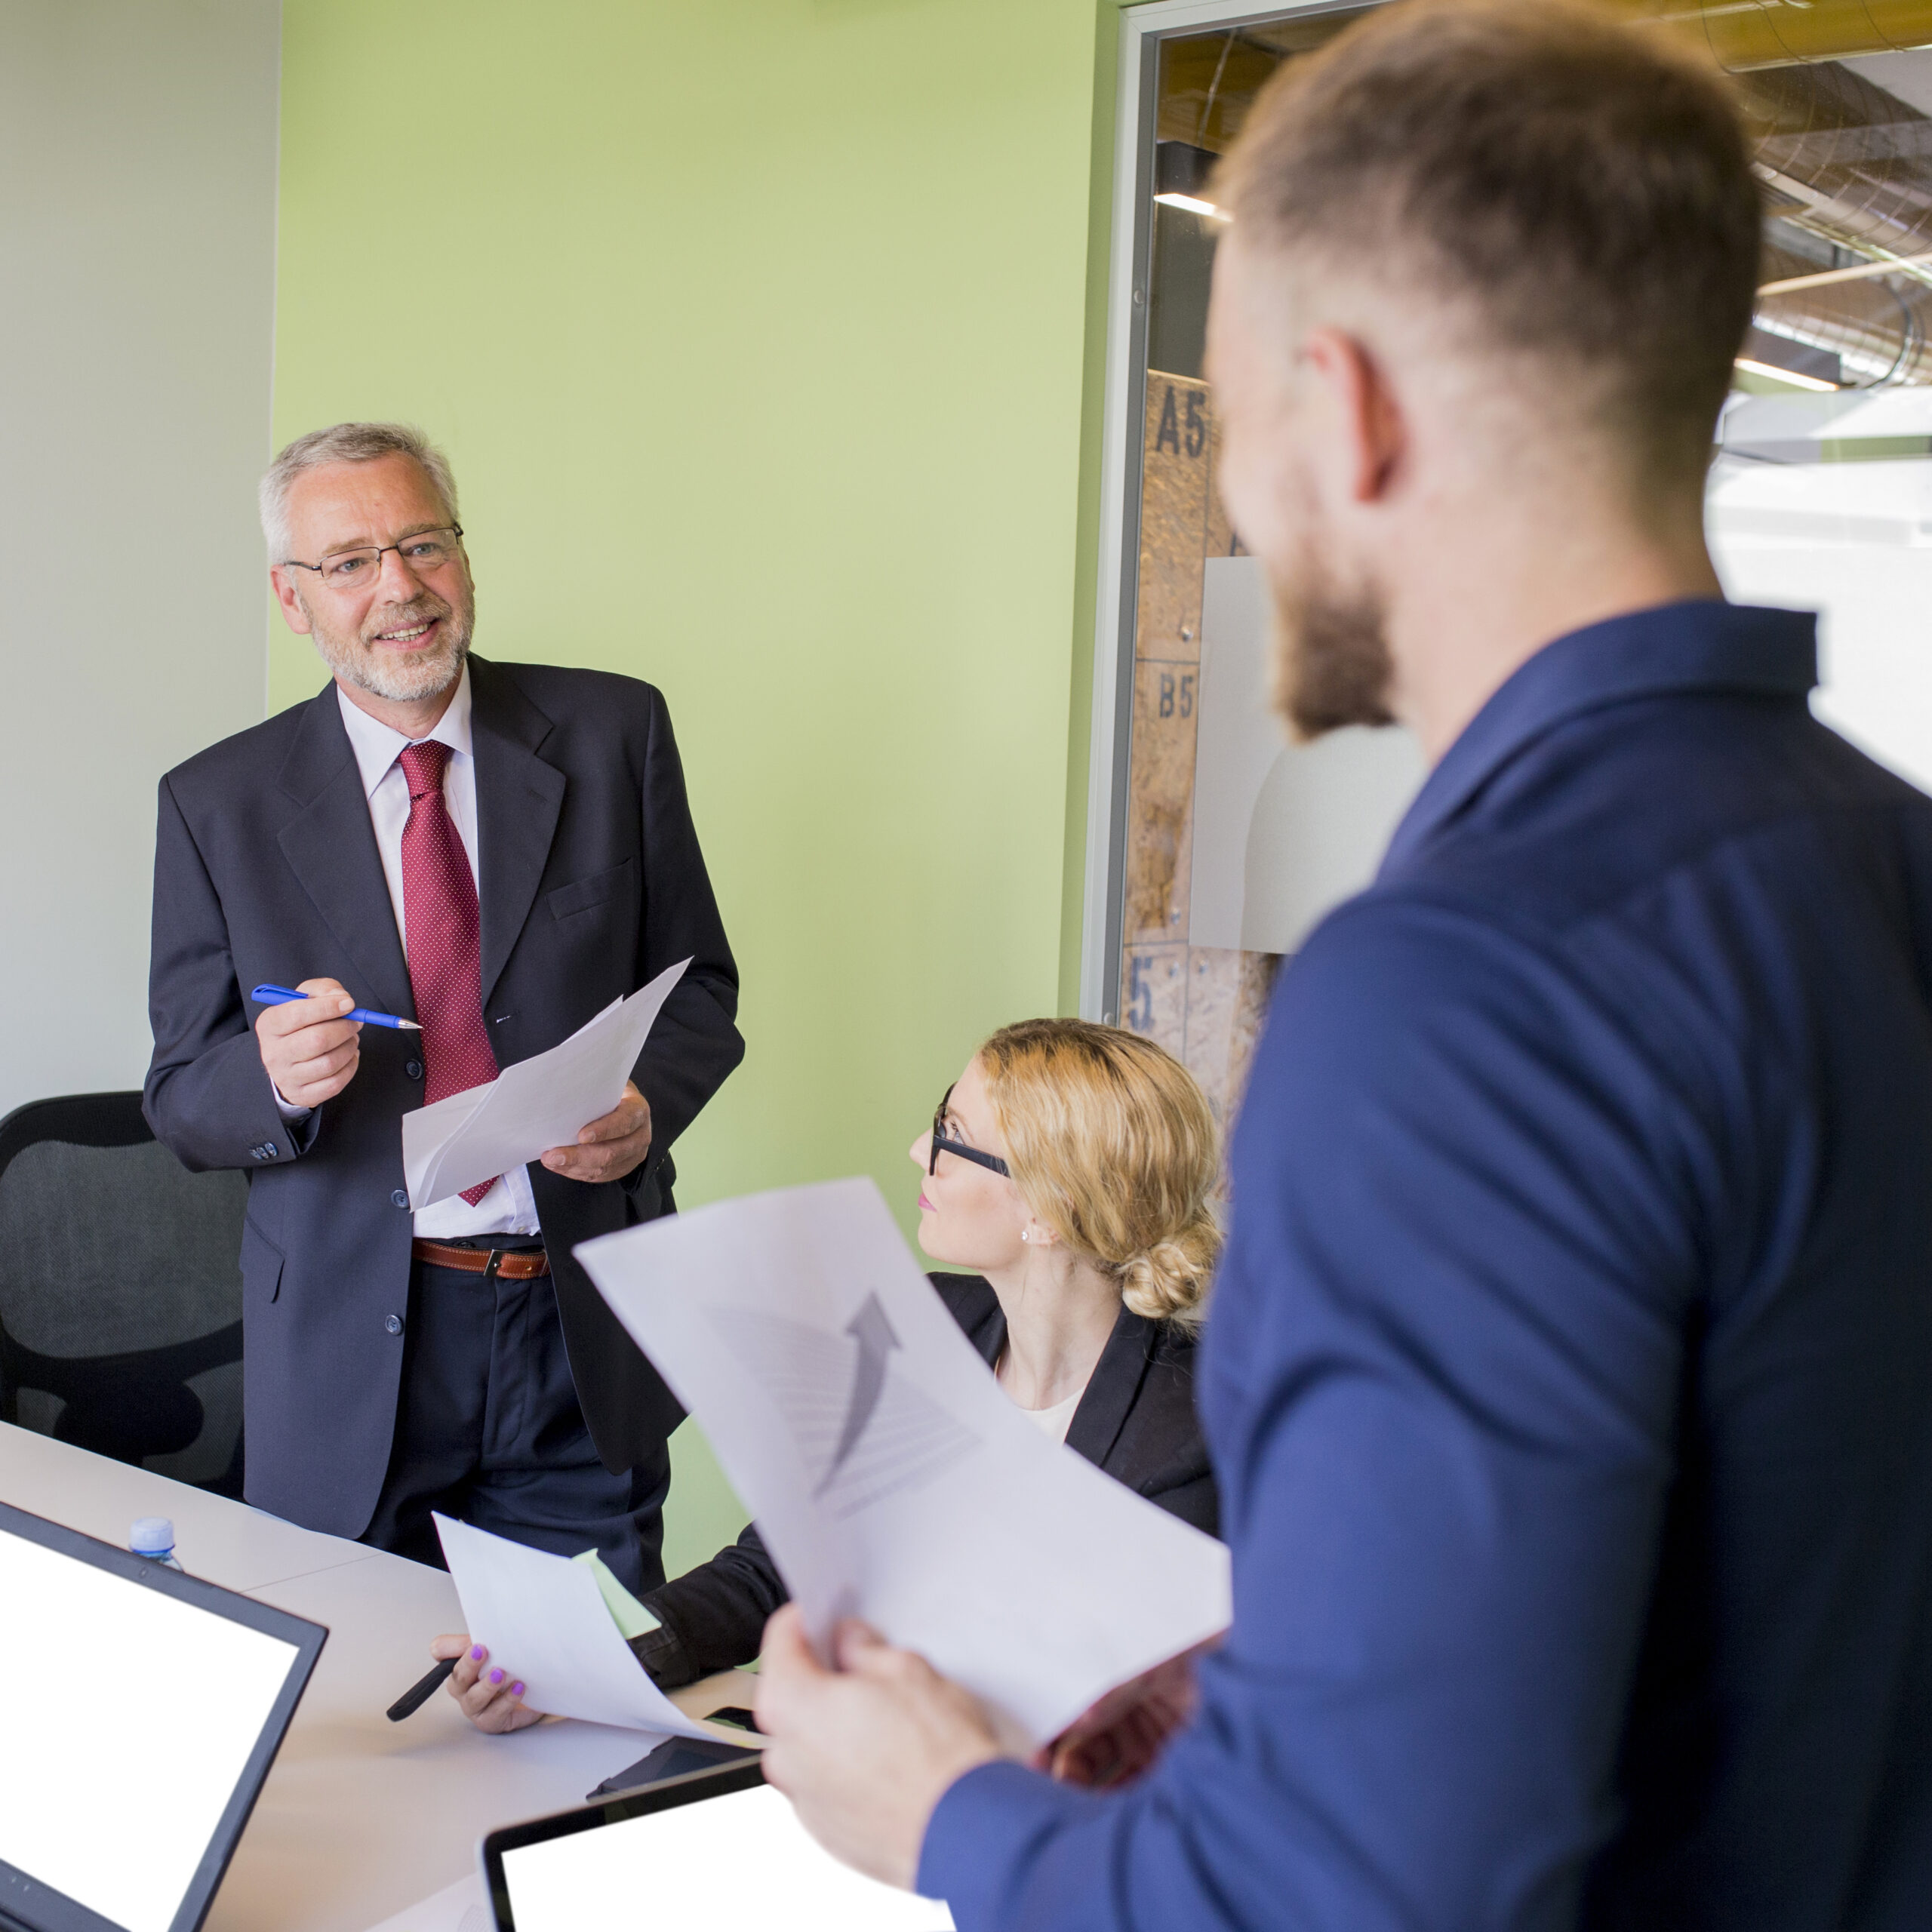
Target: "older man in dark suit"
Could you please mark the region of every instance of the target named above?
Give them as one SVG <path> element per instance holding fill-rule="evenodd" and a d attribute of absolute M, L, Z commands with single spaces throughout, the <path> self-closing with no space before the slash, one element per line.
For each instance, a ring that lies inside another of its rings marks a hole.
<path fill-rule="evenodd" d="M 191 1168 L 245 1168 L 252 1183 L 243 1247 L 248 1500 L 307 1525 L 437 1562 L 432 1509 L 565 1554 L 593 1545 L 633 1588 L 655 1584 L 675 1402 L 570 1258 L 576 1243 L 671 1210 L 671 1145 L 740 1060 L 736 972 L 695 835 L 665 703 L 651 686 L 620 676 L 472 657 L 473 586 L 447 461 L 416 432 L 392 424 L 343 424 L 301 438 L 278 457 L 262 488 L 273 585 L 291 628 L 312 637 L 334 677 L 318 697 L 211 748 L 166 776 L 160 789 L 150 1002 L 155 1045 L 145 1104 L 155 1132 Z M 403 1179 L 401 1115 L 555 1045 L 611 1001 L 687 955 L 693 962 L 662 1014 L 618 1107 L 536 1162 L 412 1213 Z M 358 1004 L 417 1020 L 421 1032 L 363 1029 L 343 1016 Z M 304 1001 L 256 1009 L 247 995 L 263 982 L 300 986 Z"/>

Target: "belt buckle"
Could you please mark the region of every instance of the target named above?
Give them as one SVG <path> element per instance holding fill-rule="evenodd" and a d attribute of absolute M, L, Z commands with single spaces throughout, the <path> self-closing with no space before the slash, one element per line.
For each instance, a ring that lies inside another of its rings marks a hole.
<path fill-rule="evenodd" d="M 483 1281 L 487 1283 L 498 1278 L 498 1272 L 501 1263 L 506 1257 L 508 1251 L 493 1247 L 489 1252 L 483 1273 Z"/>

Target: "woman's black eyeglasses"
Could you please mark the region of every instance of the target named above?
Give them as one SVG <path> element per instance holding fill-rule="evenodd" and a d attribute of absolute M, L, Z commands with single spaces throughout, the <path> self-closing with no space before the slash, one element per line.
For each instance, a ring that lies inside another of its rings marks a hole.
<path fill-rule="evenodd" d="M 971 1146 L 948 1133 L 945 1118 L 953 1088 L 949 1086 L 935 1112 L 931 1131 L 928 1176 L 936 1175 L 937 1160 L 942 1151 L 973 1162 L 1001 1176 L 1011 1176 L 1008 1164 L 1002 1158 Z"/>

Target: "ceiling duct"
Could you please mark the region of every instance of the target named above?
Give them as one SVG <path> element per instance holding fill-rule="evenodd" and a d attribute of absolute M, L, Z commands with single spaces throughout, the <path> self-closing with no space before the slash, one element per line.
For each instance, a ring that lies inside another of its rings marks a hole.
<path fill-rule="evenodd" d="M 1784 290 L 1776 285 L 1932 253 L 1932 120 L 1856 72 L 1830 62 L 1758 70 L 1737 77 L 1738 91 L 1752 131 L 1757 171 L 1767 189 L 1767 222 L 1758 329 L 1841 358 L 1841 382 L 1858 387 L 1931 381 L 1932 291 L 1925 265 Z"/>
<path fill-rule="evenodd" d="M 1932 120 L 1860 75 L 1835 63 L 1763 71 L 1739 77 L 1737 86 L 1753 140 L 1756 170 L 1770 190 L 1771 214 L 1788 213 L 1804 226 L 1868 258 L 1902 257 L 1932 251 Z"/>
<path fill-rule="evenodd" d="M 1614 12 L 1692 35 L 1709 50 L 1722 67 L 1734 73 L 1912 49 L 1932 45 L 1932 0 L 1715 0 L 1715 4 L 1687 5 L 1669 0 L 1602 0 Z"/>
<path fill-rule="evenodd" d="M 1928 349 L 1928 325 L 1932 325 L 1932 288 L 1906 275 L 1872 278 L 1761 296 L 1746 354 L 1768 365 L 1823 377 L 1842 386 L 1860 388 L 1932 382 L 1932 349 Z M 1764 272 L 1770 280 L 1801 276 L 1817 263 L 1767 245 Z M 1835 360 L 1836 368 L 1826 368 L 1812 359 L 1818 356 Z M 1792 352 L 1780 352 L 1780 343 L 1795 346 Z"/>
<path fill-rule="evenodd" d="M 1932 384 L 1932 258 L 1894 269 L 1884 263 L 1932 254 L 1932 118 L 1841 62 L 1932 47 L 1932 0 L 1724 0 L 1689 6 L 1673 0 L 1599 0 L 1611 12 L 1692 39 L 1731 75 L 1749 128 L 1767 207 L 1764 282 L 1811 281 L 1807 288 L 1767 289 L 1761 297 L 1746 356 L 1810 387 L 1826 381 L 1852 388 Z M 1335 17 L 1325 14 L 1173 39 L 1163 48 L 1156 196 L 1205 211 L 1211 163 L 1233 137 L 1256 92 L 1281 61 L 1331 37 Z"/>

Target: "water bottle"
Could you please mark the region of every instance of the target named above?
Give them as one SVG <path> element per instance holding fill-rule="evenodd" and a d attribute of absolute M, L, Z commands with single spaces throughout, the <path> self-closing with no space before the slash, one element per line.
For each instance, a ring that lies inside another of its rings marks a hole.
<path fill-rule="evenodd" d="M 180 1572 L 183 1567 L 174 1555 L 174 1530 L 171 1518 L 150 1517 L 137 1520 L 131 1525 L 128 1546 L 133 1553 Z"/>

